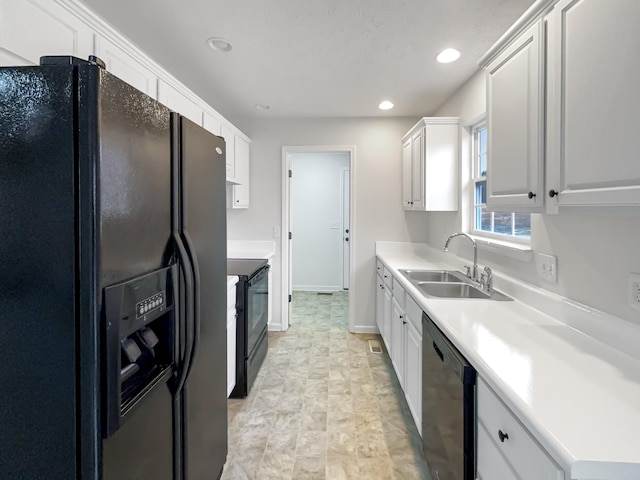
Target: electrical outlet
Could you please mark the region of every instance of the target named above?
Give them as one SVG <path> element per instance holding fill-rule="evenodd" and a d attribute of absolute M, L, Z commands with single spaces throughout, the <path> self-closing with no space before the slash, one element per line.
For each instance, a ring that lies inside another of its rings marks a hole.
<path fill-rule="evenodd" d="M 629 305 L 633 308 L 640 310 L 640 274 L 634 273 L 629 273 Z"/>
<path fill-rule="evenodd" d="M 537 268 L 539 277 L 543 280 L 550 283 L 557 283 L 557 257 L 552 255 L 545 254 L 539 253 L 541 254 L 537 254 Z"/>

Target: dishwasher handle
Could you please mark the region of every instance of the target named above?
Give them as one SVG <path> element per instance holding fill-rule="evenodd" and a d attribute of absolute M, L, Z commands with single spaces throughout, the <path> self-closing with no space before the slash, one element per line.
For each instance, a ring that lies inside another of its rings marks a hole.
<path fill-rule="evenodd" d="M 443 353 L 434 341 L 433 340 L 432 345 L 434 349 L 438 355 L 440 359 L 440 360 L 444 362 L 444 357 Z"/>

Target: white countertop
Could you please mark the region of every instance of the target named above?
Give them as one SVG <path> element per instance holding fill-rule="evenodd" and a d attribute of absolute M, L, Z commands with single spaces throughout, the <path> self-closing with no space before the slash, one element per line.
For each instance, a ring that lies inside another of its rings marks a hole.
<path fill-rule="evenodd" d="M 467 299 L 426 299 L 397 269 L 459 269 L 438 260 L 432 261 L 410 252 L 389 253 L 379 249 L 378 257 L 405 289 L 465 356 L 478 372 L 502 397 L 504 401 L 572 479 L 640 480 L 640 361 L 572 327 L 570 322 L 563 323 L 562 318 L 553 318 L 517 300 L 507 302 Z"/>
<path fill-rule="evenodd" d="M 238 276 L 233 276 L 229 275 L 228 277 L 227 275 L 227 290 L 229 290 L 235 287 L 239 280 Z"/>

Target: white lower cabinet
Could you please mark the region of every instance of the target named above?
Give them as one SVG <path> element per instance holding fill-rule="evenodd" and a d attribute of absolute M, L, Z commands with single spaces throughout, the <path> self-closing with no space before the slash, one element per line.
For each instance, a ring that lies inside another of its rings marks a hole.
<path fill-rule="evenodd" d="M 384 297 L 385 287 L 381 275 L 376 275 L 376 324 L 379 331 L 381 335 L 383 334 L 384 322 Z"/>
<path fill-rule="evenodd" d="M 236 334 L 237 320 L 235 304 L 236 300 L 236 285 L 234 285 L 228 289 L 227 296 L 227 396 L 229 397 L 236 384 Z"/>
<path fill-rule="evenodd" d="M 518 478 L 511 469 L 497 447 L 490 439 L 489 434 L 483 424 L 479 422 L 477 430 L 477 476 L 478 480 L 518 480 Z"/>
<path fill-rule="evenodd" d="M 404 376 L 405 382 L 404 389 L 406 400 L 418 430 L 422 435 L 422 333 L 421 324 L 422 310 L 412 298 L 407 295 L 405 305 L 405 314 L 406 318 L 404 351 L 405 359 L 405 371 Z"/>
<path fill-rule="evenodd" d="M 404 373 L 405 371 L 405 349 L 404 347 L 406 342 L 405 338 L 406 330 L 405 326 L 406 322 L 403 308 L 399 304 L 396 297 L 396 291 L 394 290 L 392 305 L 392 317 L 391 321 L 392 339 L 392 347 L 390 353 L 391 359 L 399 382 L 404 391 L 405 385 Z"/>
<path fill-rule="evenodd" d="M 408 295 L 395 277 L 378 262 L 376 280 L 376 322 L 392 363 L 395 373 L 404 392 L 407 403 L 418 430 L 421 434 L 422 417 L 422 310 L 414 300 Z"/>
<path fill-rule="evenodd" d="M 478 376 L 477 387 L 478 440 L 478 477 L 487 480 L 507 480 L 511 479 L 526 480 L 564 480 L 564 472 L 534 438 L 482 378 Z"/>
<path fill-rule="evenodd" d="M 392 320 L 392 293 L 391 289 L 386 284 L 384 287 L 383 316 L 382 317 L 383 326 L 381 334 L 386 347 L 388 352 L 391 357 L 392 354 L 393 347 L 392 340 L 392 330 L 391 326 Z"/>

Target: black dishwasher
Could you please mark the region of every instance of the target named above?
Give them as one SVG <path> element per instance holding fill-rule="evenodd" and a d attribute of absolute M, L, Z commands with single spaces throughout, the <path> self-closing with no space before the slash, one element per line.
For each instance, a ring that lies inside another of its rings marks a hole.
<path fill-rule="evenodd" d="M 433 480 L 474 480 L 476 476 L 476 371 L 438 328 L 428 316 L 423 313 L 422 378 L 422 425 L 423 449 Z"/>

